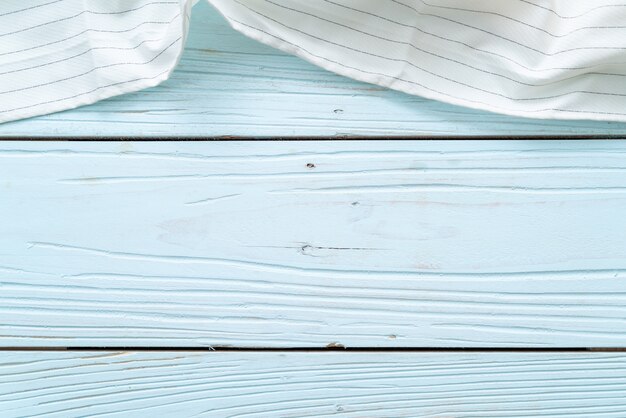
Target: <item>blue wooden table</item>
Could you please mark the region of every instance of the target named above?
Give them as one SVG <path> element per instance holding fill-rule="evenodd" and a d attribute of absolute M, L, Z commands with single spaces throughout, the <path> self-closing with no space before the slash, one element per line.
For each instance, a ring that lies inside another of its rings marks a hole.
<path fill-rule="evenodd" d="M 391 417 L 626 416 L 626 357 L 626 161 L 626 124 L 518 119 L 441 104 L 342 78 L 252 41 L 233 31 L 207 4 L 197 5 L 187 50 L 174 76 L 162 86 L 61 113 L 0 125 L 0 408 L 2 417 L 135 416 L 283 417 L 302 416 Z"/>

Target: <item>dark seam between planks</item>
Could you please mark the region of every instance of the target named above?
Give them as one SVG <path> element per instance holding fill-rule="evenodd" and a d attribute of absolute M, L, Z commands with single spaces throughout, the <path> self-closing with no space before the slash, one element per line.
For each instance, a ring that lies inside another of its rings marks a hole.
<path fill-rule="evenodd" d="M 329 136 L 261 136 L 256 137 L 250 136 L 224 136 L 208 137 L 184 136 L 180 137 L 174 136 L 144 137 L 108 136 L 96 137 L 82 136 L 72 137 L 68 136 L 50 137 L 0 136 L 0 141 L 55 142 L 59 141 L 76 142 L 123 142 L 127 141 L 148 142 L 160 142 L 164 141 L 177 142 L 197 142 L 262 141 L 290 142 L 297 141 L 378 141 L 383 140 L 406 141 L 416 140 L 425 141 L 458 141 L 483 140 L 487 141 L 504 140 L 626 140 L 626 133 L 622 134 L 590 135 L 469 135 L 444 135 L 440 136 L 426 135 L 405 136 L 407 135 L 373 136 L 345 135 Z"/>
<path fill-rule="evenodd" d="M 397 353 L 450 352 L 462 353 L 479 352 L 541 353 L 560 352 L 626 352 L 626 347 L 595 347 L 554 347 L 546 348 L 524 347 L 420 347 L 329 347 L 294 347 L 290 348 L 248 347 L 226 347 L 222 346 L 208 347 L 170 347 L 166 346 L 160 347 L 132 346 L 104 346 L 100 347 L 90 346 L 55 347 L 28 347 L 0 347 L 0 352 L 21 351 L 61 351 L 65 352 L 76 351 L 131 351 L 146 352 L 159 351 L 182 352 L 255 352 L 259 353 L 270 352 L 382 352 Z"/>

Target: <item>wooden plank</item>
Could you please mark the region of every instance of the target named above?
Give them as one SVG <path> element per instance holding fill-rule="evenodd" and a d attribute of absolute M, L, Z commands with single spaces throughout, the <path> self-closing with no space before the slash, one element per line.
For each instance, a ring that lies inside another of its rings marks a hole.
<path fill-rule="evenodd" d="M 616 141 L 344 141 L 340 142 L 108 142 L 2 142 L 0 146 L 0 346 L 222 346 L 321 347 L 331 344 L 386 347 L 411 346 L 625 346 L 626 271 L 626 178 L 626 142 Z"/>
<path fill-rule="evenodd" d="M 606 122 L 535 120 L 509 117 L 442 104 L 336 76 L 301 60 L 250 40 L 228 27 L 221 16 L 203 1 L 194 8 L 190 38 L 182 62 L 170 80 L 159 87 L 58 114 L 0 125 L 0 136 L 34 137 L 115 136 L 185 137 L 230 136 L 344 136 L 377 135 L 388 136 L 547 135 L 626 135 L 626 124 Z"/>
<path fill-rule="evenodd" d="M 626 413 L 626 357 L 621 353 L 354 353 L 283 353 L 233 352 L 227 353 L 147 352 L 5 352 L 0 357 L 0 407 L 3 417 L 129 417 L 175 416 L 180 417 L 322 417 L 338 415 L 348 417 L 541 417 L 623 417 Z"/>
<path fill-rule="evenodd" d="M 329 344 L 369 347 L 514 346 L 626 346 L 626 175 L 626 141 L 431 141 L 253 142 L 1 142 L 0 150 L 0 346 L 218 346 L 323 347 Z"/>

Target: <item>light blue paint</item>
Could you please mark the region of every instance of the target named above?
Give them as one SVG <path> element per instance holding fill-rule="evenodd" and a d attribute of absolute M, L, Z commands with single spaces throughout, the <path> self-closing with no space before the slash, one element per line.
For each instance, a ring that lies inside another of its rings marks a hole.
<path fill-rule="evenodd" d="M 66 112 L 0 125 L 0 136 L 37 137 L 100 136 L 201 137 L 232 136 L 261 137 L 284 136 L 348 136 L 369 135 L 394 136 L 537 135 L 626 135 L 626 124 L 604 122 L 535 120 L 509 117 L 439 103 L 350 80 L 319 69 L 303 61 L 248 39 L 228 27 L 224 20 L 204 2 L 194 10 L 190 39 L 182 61 L 172 77 L 161 86 Z"/>
<path fill-rule="evenodd" d="M 551 418 L 592 417 L 617 418 L 626 416 L 626 357 L 621 353 L 414 353 L 295 352 L 287 353 L 265 352 L 101 352 L 77 351 L 71 352 L 35 352 L 3 353 L 0 359 L 0 408 L 3 418 L 39 417 L 54 418 L 89 417 L 177 417 L 245 417 L 254 418 L 277 417 L 404 417 L 515 418 L 538 417 Z"/>
<path fill-rule="evenodd" d="M 515 141 L 262 142 L 135 143 L 0 142 L 0 346 L 244 346 L 295 347 L 337 345 L 386 347 L 427 346 L 539 347 L 626 346 L 626 261 L 626 143 L 617 141 Z M 621 353 L 356 353 L 9 352 L 0 352 L 0 409 L 2 417 L 41 416 L 320 416 L 526 417 L 625 416 L 626 360 Z M 190 42 L 179 70 L 163 86 L 74 110 L 0 126 L 0 136 L 37 137 L 106 136 L 143 137 L 401 135 L 625 135 L 625 124 L 527 120 L 462 109 L 347 80 L 249 40 L 228 28 L 205 4 L 195 14 Z"/>
<path fill-rule="evenodd" d="M 369 141 L 65 142 L 0 141 L 0 346 L 171 346 L 324 347 L 330 344 L 367 347 L 546 347 L 626 347 L 626 141 Z"/>

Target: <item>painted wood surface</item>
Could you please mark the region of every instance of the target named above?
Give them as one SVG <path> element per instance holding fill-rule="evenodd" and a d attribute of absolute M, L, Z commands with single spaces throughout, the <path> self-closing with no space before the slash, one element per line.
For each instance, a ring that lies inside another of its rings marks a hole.
<path fill-rule="evenodd" d="M 447 105 L 357 82 L 331 74 L 303 61 L 252 41 L 230 28 L 219 14 L 202 1 L 194 10 L 189 42 L 181 63 L 170 80 L 159 87 L 62 113 L 0 125 L 0 136 L 34 137 L 105 136 L 139 137 L 152 136 L 183 137 L 244 136 L 248 137 L 297 136 L 349 136 L 372 135 L 395 136 L 534 135 L 626 135 L 626 124 L 537 120 L 514 118 Z"/>
<path fill-rule="evenodd" d="M 531 346 L 626 346 L 626 141 L 446 141 L 172 142 L 0 142 L 0 346 L 180 346 L 323 347 L 331 343 L 352 347 Z"/>
<path fill-rule="evenodd" d="M 622 417 L 626 415 L 626 355 L 615 353 L 562 353 L 558 354 L 490 353 L 395 353 L 391 356 L 378 353 L 264 353 L 237 352 L 223 353 L 155 352 L 19 352 L 3 354 L 0 358 L 0 406 L 3 418 L 30 417 L 217 417 L 442 417 Z"/>

